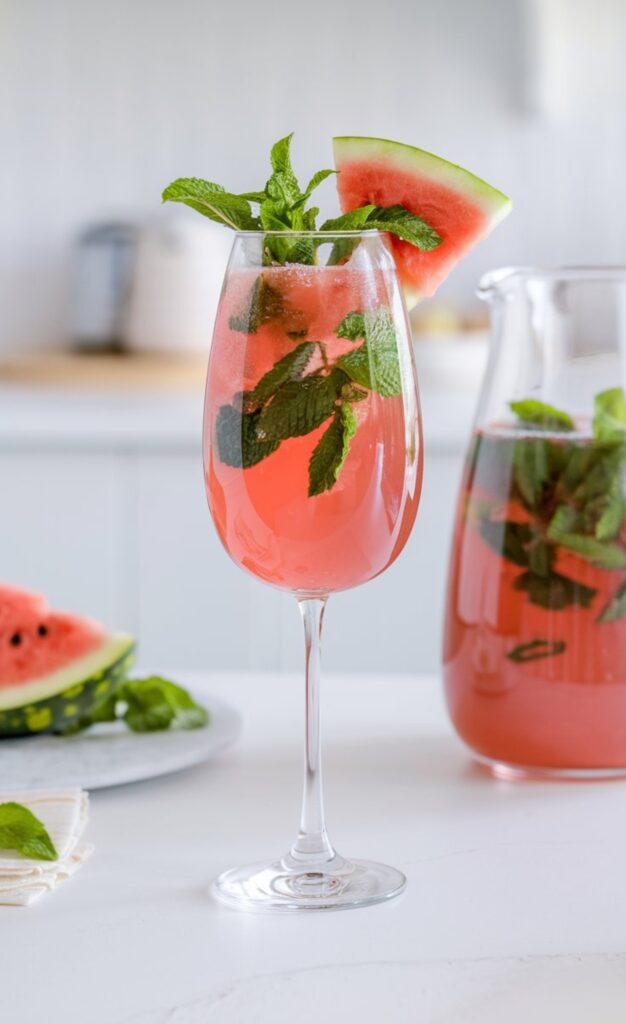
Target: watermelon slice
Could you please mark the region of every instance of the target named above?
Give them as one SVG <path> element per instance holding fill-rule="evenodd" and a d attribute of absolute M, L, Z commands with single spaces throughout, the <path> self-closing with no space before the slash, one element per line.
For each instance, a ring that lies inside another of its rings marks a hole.
<path fill-rule="evenodd" d="M 363 137 L 338 137 L 333 140 L 336 167 L 338 171 L 337 184 L 342 213 L 370 204 L 386 207 L 400 205 L 424 219 L 442 238 L 441 245 L 430 251 L 422 251 L 407 242 L 389 235 L 399 275 L 409 308 L 422 298 L 431 296 L 459 259 L 492 230 L 511 210 L 512 204 L 507 196 L 463 168 L 418 148 L 387 140 Z"/>
<path fill-rule="evenodd" d="M 43 596 L 0 584 L 0 737 L 24 735 L 35 732 L 60 731 L 69 727 L 105 700 L 126 674 L 134 646 L 134 640 L 125 634 L 110 634 L 100 624 L 84 618 L 49 609 Z"/>

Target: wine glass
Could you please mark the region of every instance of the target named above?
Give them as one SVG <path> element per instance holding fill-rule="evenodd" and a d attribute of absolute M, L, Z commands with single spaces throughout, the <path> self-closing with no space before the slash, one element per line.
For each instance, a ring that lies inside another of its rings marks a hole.
<path fill-rule="evenodd" d="M 409 324 L 387 238 L 375 230 L 334 234 L 310 232 L 243 232 L 236 234 L 217 314 L 206 385 L 204 432 L 205 479 L 210 510 L 221 541 L 234 562 L 258 578 L 295 595 L 304 622 L 306 660 L 306 727 L 304 791 L 300 830 L 292 849 L 278 861 L 228 870 L 214 882 L 214 893 L 223 901 L 248 909 L 288 910 L 360 906 L 388 899 L 400 893 L 407 881 L 399 871 L 381 864 L 343 858 L 334 850 L 325 828 L 321 774 L 319 706 L 321 629 L 329 594 L 362 584 L 386 570 L 404 547 L 415 519 L 422 481 L 421 419 Z"/>

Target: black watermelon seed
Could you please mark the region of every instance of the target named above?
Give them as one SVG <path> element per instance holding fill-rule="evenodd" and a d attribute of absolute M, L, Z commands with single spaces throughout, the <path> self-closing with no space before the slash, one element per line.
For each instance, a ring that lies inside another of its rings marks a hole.
<path fill-rule="evenodd" d="M 38 628 L 38 632 L 39 636 L 47 636 L 48 634 L 48 629 L 44 624 L 40 624 Z"/>
<path fill-rule="evenodd" d="M 11 636 L 10 641 L 11 646 L 19 646 L 22 641 L 22 637 L 20 633 L 16 632 Z"/>

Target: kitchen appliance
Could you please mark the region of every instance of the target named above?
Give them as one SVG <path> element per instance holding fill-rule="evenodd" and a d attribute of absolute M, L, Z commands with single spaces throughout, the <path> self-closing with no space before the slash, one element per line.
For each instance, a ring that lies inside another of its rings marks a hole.
<path fill-rule="evenodd" d="M 210 345 L 211 335 L 232 239 L 232 233 L 209 221 L 163 211 L 158 217 L 144 226 L 139 238 L 133 277 L 124 317 L 123 332 L 126 346 L 133 351 L 150 352 L 197 352 L 206 355 Z"/>
<path fill-rule="evenodd" d="M 114 351 L 124 348 L 123 323 L 134 266 L 138 233 L 138 226 L 129 222 L 111 222 L 96 223 L 86 228 L 78 237 L 74 269 L 71 332 L 74 347 L 81 350 Z"/>

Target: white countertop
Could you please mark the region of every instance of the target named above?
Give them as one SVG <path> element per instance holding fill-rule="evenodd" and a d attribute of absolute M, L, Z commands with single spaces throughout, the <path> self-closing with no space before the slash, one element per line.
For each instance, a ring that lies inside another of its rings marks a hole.
<path fill-rule="evenodd" d="M 206 895 L 207 882 L 226 866 L 281 854 L 294 838 L 300 793 L 301 680 L 290 676 L 216 676 L 178 676 L 234 703 L 246 716 L 239 744 L 213 763 L 168 778 L 93 794 L 89 837 L 97 844 L 94 857 L 73 880 L 32 908 L 0 908 L 0 974 L 3 1024 L 273 1024 L 355 1020 L 362 1024 L 528 1024 L 623 1024 L 626 993 L 625 869 L 626 856 L 625 783 L 508 783 L 496 781 L 472 763 L 447 724 L 437 680 L 424 677 L 328 677 L 324 688 L 325 768 L 330 832 L 341 853 L 384 860 L 402 869 L 410 880 L 405 894 L 396 901 L 366 909 L 281 916 L 238 913 L 214 904 Z"/>
<path fill-rule="evenodd" d="M 200 451 L 203 400 L 200 393 L 146 393 L 68 390 L 0 385 L 0 451 L 49 450 L 123 450 Z M 471 427 L 476 401 L 475 390 L 452 389 L 446 390 L 425 390 L 422 395 L 425 440 L 429 450 L 459 453 L 464 451 Z"/>

